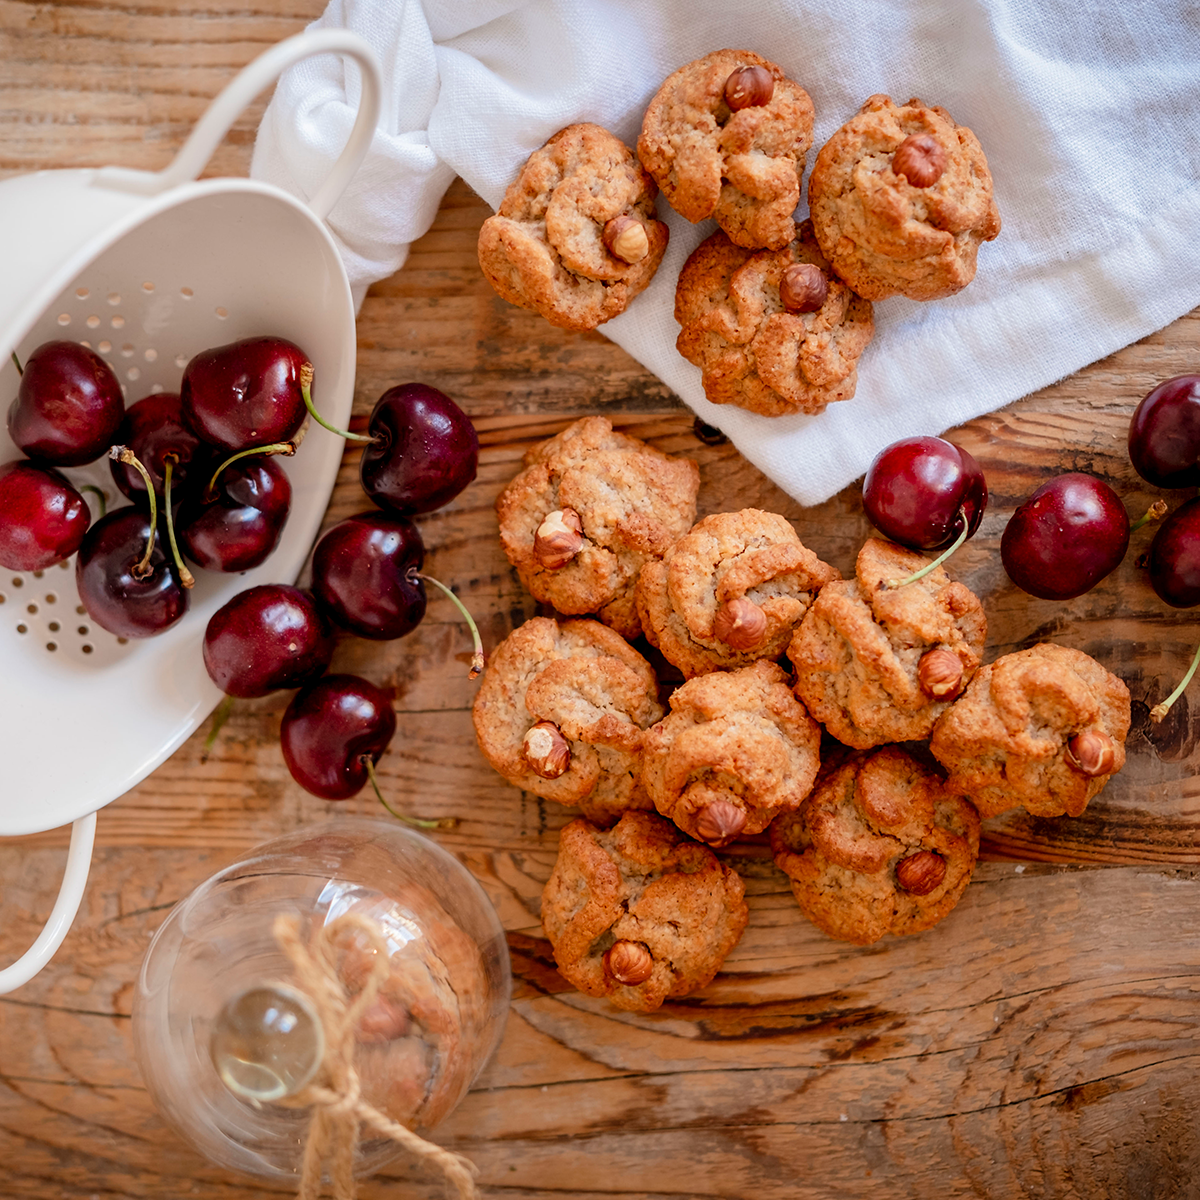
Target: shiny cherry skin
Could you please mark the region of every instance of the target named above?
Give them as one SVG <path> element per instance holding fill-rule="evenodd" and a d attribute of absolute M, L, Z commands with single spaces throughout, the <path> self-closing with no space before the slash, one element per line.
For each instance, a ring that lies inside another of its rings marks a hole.
<path fill-rule="evenodd" d="M 1157 530 L 1150 549 L 1148 563 L 1151 584 L 1158 597 L 1173 607 L 1186 608 L 1200 604 L 1200 496 L 1188 501 L 1170 514 Z"/>
<path fill-rule="evenodd" d="M 231 451 L 290 440 L 300 428 L 307 412 L 301 389 L 300 372 L 309 359 L 295 344 L 279 337 L 253 337 L 197 353 L 188 363 L 183 374 L 180 392 L 182 412 L 187 423 L 204 442 Z"/>
<path fill-rule="evenodd" d="M 90 348 L 71 341 L 50 341 L 33 350 L 24 365 L 17 394 L 8 411 L 8 429 L 13 442 L 32 459 L 55 466 L 78 466 L 94 461 L 113 444 L 125 409 L 119 382 L 108 363 Z"/>
<path fill-rule="evenodd" d="M 929 435 L 900 439 L 881 450 L 868 469 L 863 482 L 863 504 L 869 519 L 885 536 L 906 547 L 921 550 L 940 550 L 952 544 L 962 531 L 965 519 L 969 537 L 977 531 L 989 496 L 983 472 L 972 455 L 950 441 Z"/>
<path fill-rule="evenodd" d="M 396 730 L 396 716 L 388 695 L 364 678 L 349 674 L 332 674 L 301 689 L 291 700 L 282 719 L 280 737 L 284 759 L 295 781 L 312 794 L 328 800 L 346 800 L 359 792 L 369 777 L 366 760 L 376 763 L 390 742 Z"/>
<path fill-rule="evenodd" d="M 126 506 L 109 513 L 92 524 L 82 541 L 76 561 L 76 581 L 81 600 L 92 620 L 112 634 L 132 638 L 154 636 L 171 627 L 186 613 L 190 595 L 178 582 L 160 529 L 149 563 L 150 574 L 139 579 L 134 571 L 143 558 L 150 531 L 149 515 L 138 506 Z"/>
<path fill-rule="evenodd" d="M 91 521 L 90 509 L 82 496 L 61 473 L 52 468 L 39 466 L 27 460 L 18 460 L 0 465 L 0 567 L 15 571 L 32 571 L 45 569 L 66 559 L 78 549 Z"/>
<path fill-rule="evenodd" d="M 285 584 L 269 584 L 252 587 L 235 595 L 208 620 L 202 647 L 204 665 L 215 685 L 227 694 L 241 698 L 258 698 L 280 689 L 298 688 L 319 679 L 329 666 L 335 643 L 330 625 L 307 590 Z"/>
<path fill-rule="evenodd" d="M 312 563 L 312 589 L 320 605 L 336 624 L 363 638 L 378 640 L 395 639 L 412 631 L 424 617 L 427 600 L 423 580 L 418 576 L 424 560 L 424 545 L 415 523 L 404 517 L 381 512 L 366 512 L 353 515 L 329 529 L 315 546 Z"/>
<path fill-rule="evenodd" d="M 1160 488 L 1200 487 L 1200 375 L 1181 375 L 1162 382 L 1149 392 L 1138 405 L 1130 421 L 1128 448 L 1131 463 L 1142 478 Z"/>
<path fill-rule="evenodd" d="M 184 423 L 179 394 L 163 392 L 149 395 L 135 402 L 126 410 L 115 440 L 130 449 L 146 469 L 159 496 L 164 494 L 165 466 L 167 455 L 172 456 L 172 496 L 177 499 L 192 472 L 201 475 L 211 460 L 212 450 Z M 146 499 L 146 486 L 141 474 L 133 466 L 110 459 L 109 465 L 116 486 L 128 498 L 138 501 Z"/>
<path fill-rule="evenodd" d="M 1122 563 L 1130 538 L 1130 521 L 1120 497 L 1105 481 L 1083 473 L 1067 473 L 1043 483 L 1014 511 L 1001 538 L 1001 560 L 1011 580 L 1023 590 L 1041 599 L 1068 600 L 1087 592 Z"/>
<path fill-rule="evenodd" d="M 248 570 L 263 563 L 277 547 L 289 514 L 292 491 L 289 477 L 274 457 L 256 456 L 237 461 L 226 467 L 218 477 L 215 498 L 205 500 L 207 478 L 194 481 L 180 508 L 176 523 L 176 533 L 182 552 L 200 567 L 223 572 L 236 572 Z"/>
<path fill-rule="evenodd" d="M 430 512 L 453 500 L 477 475 L 479 448 L 478 434 L 468 417 L 451 398 L 432 386 L 414 382 L 391 387 L 379 398 L 371 414 L 367 432 L 375 439 L 367 445 L 360 461 L 360 480 L 365 493 L 384 510 L 410 515 Z"/>

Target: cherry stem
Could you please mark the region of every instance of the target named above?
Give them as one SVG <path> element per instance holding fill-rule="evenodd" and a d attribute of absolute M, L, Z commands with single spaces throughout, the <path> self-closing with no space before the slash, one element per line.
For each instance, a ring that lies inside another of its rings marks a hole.
<path fill-rule="evenodd" d="M 164 455 L 164 504 L 168 537 L 172 553 L 178 572 L 181 585 L 186 588 L 193 588 L 195 581 L 194 577 L 185 564 L 177 545 L 172 513 L 171 496 L 173 466 L 178 462 L 178 456 L 172 452 Z"/>
<path fill-rule="evenodd" d="M 481 637 L 476 623 L 471 614 L 457 595 L 446 585 L 439 580 L 425 573 L 417 572 L 417 577 L 438 587 L 456 606 L 466 621 L 473 637 L 473 653 L 468 678 L 472 680 L 478 677 L 484 669 L 485 659 Z"/>
<path fill-rule="evenodd" d="M 17 370 L 19 375 L 23 376 L 23 368 L 15 349 L 11 354 L 12 361 Z"/>
<path fill-rule="evenodd" d="M 98 487 L 92 484 L 83 484 L 78 488 L 82 492 L 94 492 L 98 500 L 99 510 L 99 517 L 102 518 L 106 515 L 107 501 L 105 493 Z"/>
<path fill-rule="evenodd" d="M 954 542 L 935 559 L 903 580 L 889 580 L 886 586 L 890 588 L 898 588 L 917 581 L 931 573 L 953 554 L 967 539 L 969 532 L 969 526 L 964 517 L 962 530 Z"/>
<path fill-rule="evenodd" d="M 302 396 L 306 407 L 313 420 L 329 431 L 347 440 L 371 443 L 377 439 L 370 435 L 361 435 L 339 429 L 328 422 L 317 412 L 311 396 L 311 389 L 314 373 L 314 369 L 311 363 L 306 362 L 301 366 L 299 377 Z"/>
<path fill-rule="evenodd" d="M 1166 514 L 1168 506 L 1164 500 L 1158 499 L 1152 503 L 1148 510 L 1136 521 L 1131 524 L 1130 533 L 1136 532 L 1151 521 L 1160 519 Z"/>
<path fill-rule="evenodd" d="M 1192 659 L 1190 667 L 1177 687 L 1166 699 L 1152 708 L 1150 712 L 1150 718 L 1155 723 L 1159 723 L 1164 719 L 1172 705 L 1183 693 L 1192 679 L 1200 662 L 1200 645 L 1198 645 Z"/>
<path fill-rule="evenodd" d="M 206 762 L 219 733 L 231 712 L 234 700 L 233 695 L 225 694 L 214 711 L 212 725 L 204 743 L 200 759 L 202 763 Z"/>
<path fill-rule="evenodd" d="M 115 445 L 108 450 L 110 458 L 134 467 L 141 475 L 144 480 L 149 500 L 150 514 L 150 530 L 145 553 L 142 560 L 132 568 L 131 572 L 135 579 L 144 579 L 152 573 L 150 562 L 155 542 L 157 515 L 157 497 L 150 477 L 146 469 L 128 447 Z"/>
<path fill-rule="evenodd" d="M 245 457 L 257 455 L 281 455 L 287 457 L 294 456 L 303 438 L 303 432 L 299 432 L 292 440 L 243 449 L 235 453 L 221 463 L 210 479 L 203 493 L 203 499 L 207 504 L 216 498 L 216 481 L 224 470 L 235 462 Z"/>
<path fill-rule="evenodd" d="M 382 806 L 392 815 L 401 821 L 420 829 L 434 829 L 447 830 L 456 828 L 459 820 L 453 817 L 436 819 L 413 817 L 402 814 L 393 809 L 384 798 L 378 782 L 374 761 L 369 755 L 363 755 L 361 758 L 377 798 Z"/>

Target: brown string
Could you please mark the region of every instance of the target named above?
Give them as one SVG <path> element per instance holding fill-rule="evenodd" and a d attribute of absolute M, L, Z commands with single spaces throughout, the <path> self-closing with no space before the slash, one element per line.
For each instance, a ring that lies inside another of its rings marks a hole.
<path fill-rule="evenodd" d="M 281 913 L 274 921 L 273 935 L 295 969 L 298 985 L 314 1004 L 325 1033 L 325 1053 L 316 1079 L 285 1102 L 291 1107 L 312 1107 L 312 1117 L 303 1153 L 298 1200 L 316 1200 L 321 1195 L 323 1167 L 327 1163 L 335 1200 L 355 1200 L 354 1160 L 361 1124 L 397 1143 L 420 1161 L 438 1166 L 463 1200 L 477 1200 L 476 1167 L 468 1160 L 426 1140 L 363 1101 L 354 1061 L 356 1024 L 363 1011 L 371 1004 L 390 969 L 387 949 L 378 926 L 360 913 L 346 913 L 320 928 L 310 946 L 301 941 L 299 919 Z M 338 948 L 343 934 L 352 929 L 363 935 L 373 950 L 371 973 L 361 991 L 349 998 L 337 970 Z"/>

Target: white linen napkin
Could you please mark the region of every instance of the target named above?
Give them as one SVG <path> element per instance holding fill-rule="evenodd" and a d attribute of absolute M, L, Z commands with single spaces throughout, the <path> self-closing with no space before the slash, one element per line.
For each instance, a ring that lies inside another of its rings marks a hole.
<path fill-rule="evenodd" d="M 329 217 L 359 303 L 369 285 L 401 267 L 409 244 L 429 227 L 445 189 L 457 173 L 495 209 L 527 156 L 567 123 L 595 121 L 634 147 L 647 103 L 669 72 L 714 49 L 749 48 L 776 62 L 809 92 L 815 104 L 817 148 L 875 92 L 940 105 L 976 133 L 990 162 L 1003 228 L 998 240 L 981 246 L 977 279 L 953 298 L 922 303 L 895 297 L 875 304 L 876 335 L 860 363 L 857 395 L 816 415 L 767 418 L 705 400 L 699 372 L 675 350 L 674 285 L 685 257 L 716 226 L 689 224 L 658 199 L 672 239 L 656 278 L 625 314 L 599 327 L 674 390 L 704 420 L 723 429 L 747 458 L 802 504 L 818 503 L 861 475 L 880 448 L 905 435 L 938 433 L 1037 390 L 1167 324 L 1200 302 L 1200 25 L 1193 0 L 1148 0 L 1136 5 L 1084 0 L 916 0 L 899 6 L 859 0 L 577 0 L 333 0 L 315 27 L 346 27 L 366 37 L 382 58 L 386 79 L 384 113 L 366 162 Z M 282 78 L 259 130 L 250 173 L 304 198 L 314 192 L 346 141 L 358 95 L 358 67 L 324 54 L 297 65 Z"/>

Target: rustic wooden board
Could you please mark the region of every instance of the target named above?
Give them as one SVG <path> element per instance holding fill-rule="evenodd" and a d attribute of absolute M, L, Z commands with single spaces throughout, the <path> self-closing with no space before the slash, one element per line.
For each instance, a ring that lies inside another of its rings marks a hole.
<path fill-rule="evenodd" d="M 1158 334 L 955 434 L 984 466 L 994 499 L 981 529 L 952 569 L 986 601 L 989 657 L 1048 638 L 1091 652 L 1130 683 L 1135 705 L 1128 766 L 1079 819 L 1050 821 L 1008 815 L 985 823 L 984 861 L 953 916 L 930 933 L 861 950 L 824 939 L 801 916 L 758 838 L 727 852 L 747 879 L 752 921 L 714 985 L 651 1016 L 631 1016 L 577 994 L 558 976 L 540 929 L 537 903 L 569 811 L 518 793 L 482 763 L 469 725 L 468 639 L 449 602 L 434 597 L 422 627 L 397 643 L 341 642 L 334 667 L 362 673 L 391 690 L 400 730 L 380 769 L 389 798 L 415 811 L 461 819 L 439 842 L 463 859 L 488 890 L 508 931 L 517 985 L 505 1039 L 493 1064 L 437 1137 L 477 1162 L 485 1193 L 522 1200 L 607 1197 L 1155 1197 L 1196 1196 L 1200 948 L 1193 934 L 1200 891 L 1197 685 L 1158 727 L 1147 716 L 1187 665 L 1200 623 L 1157 602 L 1136 563 L 1151 531 L 1136 534 L 1127 561 L 1095 591 L 1067 605 L 1030 599 L 1005 579 L 998 541 L 1011 509 L 1042 480 L 1067 469 L 1105 476 L 1138 514 L 1158 495 L 1133 474 L 1124 451 L 1129 412 L 1158 379 L 1197 368 L 1200 312 Z M 153 1110 L 131 1054 L 132 983 L 149 938 L 175 901 L 251 845 L 331 811 L 289 780 L 276 741 L 285 695 L 239 704 L 207 757 L 202 729 L 150 778 L 102 812 L 85 906 L 57 959 L 25 989 L 0 1000 L 0 1196 L 246 1199 L 287 1190 L 224 1172 L 199 1160 Z M 697 442 L 690 413 L 659 382 L 599 334 L 568 334 L 499 301 L 479 275 L 473 249 L 486 206 L 456 183 L 402 272 L 371 290 L 360 319 L 356 422 L 388 385 L 417 377 L 452 393 L 475 418 L 484 445 L 478 481 L 447 509 L 422 519 L 430 570 L 455 587 L 478 616 L 488 648 L 535 611 L 498 548 L 492 503 L 530 445 L 588 411 L 701 464 L 703 511 L 759 506 L 787 514 L 806 543 L 845 572 L 868 529 L 855 486 L 820 506 L 802 509 L 729 447 Z M 234 69 L 320 13 L 320 0 L 190 5 L 0 2 L 0 173 L 110 162 L 160 168 Z M 52 903 L 67 839 L 59 832 L 0 841 L 0 962 L 32 941 Z M 429 1177 L 396 1165 L 362 1186 L 364 1198 L 442 1195 Z M 213 162 L 212 173 L 244 174 L 262 101 L 245 114 Z M 326 524 L 364 507 L 352 449 L 346 454 Z M 343 810 L 372 811 L 364 797 Z"/>

